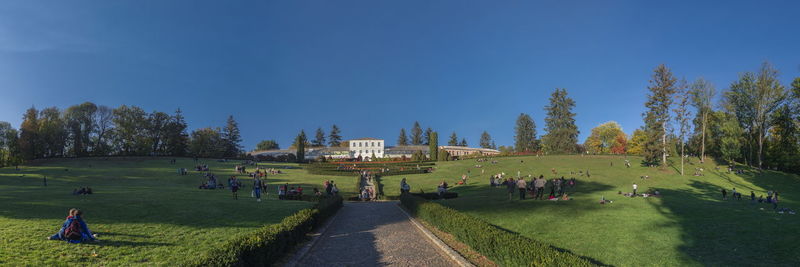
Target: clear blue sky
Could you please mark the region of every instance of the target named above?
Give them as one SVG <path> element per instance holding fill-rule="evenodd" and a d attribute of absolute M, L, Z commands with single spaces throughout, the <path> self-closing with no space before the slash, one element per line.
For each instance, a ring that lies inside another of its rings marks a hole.
<path fill-rule="evenodd" d="M 475 146 L 482 131 L 487 129 L 499 145 L 512 145 L 514 121 L 521 111 L 532 115 L 541 136 L 546 100 L 555 87 L 566 88 L 575 101 L 581 143 L 593 127 L 608 120 L 618 121 L 628 133 L 640 126 L 648 81 L 654 67 L 664 62 L 680 77 L 692 80 L 702 75 L 724 90 L 742 71 L 754 70 L 766 59 L 779 68 L 784 85 L 800 74 L 800 1 L 390 1 L 356 0 L 352 1 L 51 1 L 5 1 L 0 4 L 0 119 L 18 127 L 24 110 L 32 105 L 38 108 L 57 106 L 61 108 L 87 101 L 113 106 L 138 105 L 149 111 L 183 109 L 191 128 L 222 126 L 230 113 L 239 121 L 246 149 L 252 149 L 260 139 L 275 139 L 285 148 L 301 128 L 311 135 L 319 125 L 328 131 L 333 123 L 340 125 L 345 138 L 376 137 L 395 143 L 400 127 L 410 128 L 415 120 L 440 132 L 440 143 L 454 130 Z"/>

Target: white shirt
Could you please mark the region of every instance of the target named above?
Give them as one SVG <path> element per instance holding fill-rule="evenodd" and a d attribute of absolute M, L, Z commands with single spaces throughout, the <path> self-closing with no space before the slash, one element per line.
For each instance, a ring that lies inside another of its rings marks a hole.
<path fill-rule="evenodd" d="M 638 188 L 638 185 L 634 184 L 633 187 L 634 190 Z"/>

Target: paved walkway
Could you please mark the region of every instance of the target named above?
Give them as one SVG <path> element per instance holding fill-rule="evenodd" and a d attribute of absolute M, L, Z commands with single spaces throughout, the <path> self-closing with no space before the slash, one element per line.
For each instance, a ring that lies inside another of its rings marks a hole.
<path fill-rule="evenodd" d="M 368 202 L 364 203 L 352 202 L 346 202 L 324 234 L 300 261 L 297 266 L 458 266 L 453 262 L 417 228 L 399 208 L 397 202 Z"/>

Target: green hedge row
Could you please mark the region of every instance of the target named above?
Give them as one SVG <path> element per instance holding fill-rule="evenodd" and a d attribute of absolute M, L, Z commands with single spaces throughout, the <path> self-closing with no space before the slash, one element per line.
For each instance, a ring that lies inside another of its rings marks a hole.
<path fill-rule="evenodd" d="M 306 234 L 336 212 L 344 204 L 341 197 L 322 198 L 313 208 L 301 210 L 294 214 L 283 219 L 280 223 L 265 226 L 255 231 L 229 239 L 219 246 L 197 258 L 189 259 L 181 265 L 188 266 L 269 266 L 283 258 L 287 252 L 306 239 Z"/>
<path fill-rule="evenodd" d="M 434 202 L 430 202 L 418 197 L 405 195 L 400 198 L 403 205 L 416 217 L 422 219 L 443 231 L 452 234 L 459 241 L 463 243 L 502 266 L 594 266 L 603 264 L 591 259 L 577 255 L 503 229 L 473 217 Z"/>

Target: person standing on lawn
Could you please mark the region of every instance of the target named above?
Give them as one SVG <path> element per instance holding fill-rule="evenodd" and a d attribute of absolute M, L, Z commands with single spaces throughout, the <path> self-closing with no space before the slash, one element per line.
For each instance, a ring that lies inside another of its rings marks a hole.
<path fill-rule="evenodd" d="M 262 183 L 261 179 L 257 176 L 256 176 L 253 183 L 253 188 L 254 196 L 256 197 L 257 201 L 257 202 L 261 202 L 261 193 L 263 184 Z"/>
<path fill-rule="evenodd" d="M 507 191 L 509 199 L 510 200 L 514 199 L 513 198 L 513 196 L 516 186 L 516 184 L 513 178 L 508 178 L 507 182 L 506 180 Z"/>
<path fill-rule="evenodd" d="M 231 178 L 229 178 L 228 182 L 232 192 L 233 198 L 236 200 L 238 200 L 238 196 L 239 182 L 236 177 L 237 176 L 231 176 Z"/>
<path fill-rule="evenodd" d="M 634 182 L 632 186 L 633 190 L 633 196 L 636 196 L 638 187 L 639 186 L 635 183 Z"/>
<path fill-rule="evenodd" d="M 518 188 L 520 196 L 520 200 L 525 200 L 527 185 L 526 181 L 523 179 L 521 178 L 517 180 L 516 184 Z"/>

